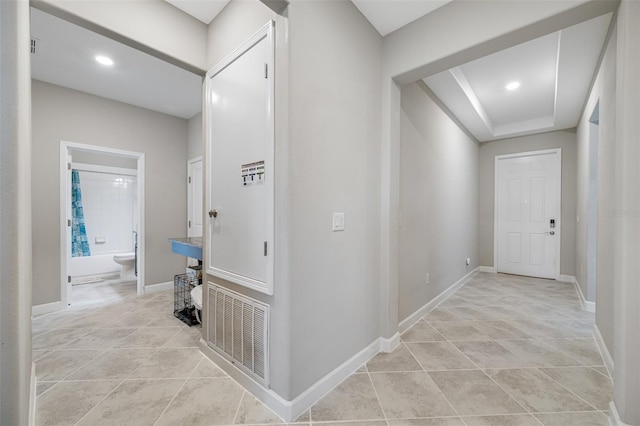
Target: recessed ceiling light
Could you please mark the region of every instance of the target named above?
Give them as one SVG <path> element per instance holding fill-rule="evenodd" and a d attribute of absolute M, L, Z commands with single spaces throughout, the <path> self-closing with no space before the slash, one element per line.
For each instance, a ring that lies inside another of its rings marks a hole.
<path fill-rule="evenodd" d="M 95 60 L 99 63 L 106 66 L 110 66 L 114 64 L 113 60 L 108 57 L 101 55 L 99 55 L 95 57 Z"/>
<path fill-rule="evenodd" d="M 510 91 L 516 90 L 516 89 L 520 87 L 521 83 L 517 81 L 513 81 L 515 82 L 511 82 L 505 86 L 506 89 Z"/>

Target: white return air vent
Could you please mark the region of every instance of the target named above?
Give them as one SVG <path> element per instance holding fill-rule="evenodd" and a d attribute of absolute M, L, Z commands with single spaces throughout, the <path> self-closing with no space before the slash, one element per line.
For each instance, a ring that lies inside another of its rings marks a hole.
<path fill-rule="evenodd" d="M 269 386 L 268 361 L 268 352 L 269 306 L 258 301 L 213 284 L 208 283 L 208 302 L 207 339 L 209 346 L 215 350 L 239 368 L 264 385 Z"/>

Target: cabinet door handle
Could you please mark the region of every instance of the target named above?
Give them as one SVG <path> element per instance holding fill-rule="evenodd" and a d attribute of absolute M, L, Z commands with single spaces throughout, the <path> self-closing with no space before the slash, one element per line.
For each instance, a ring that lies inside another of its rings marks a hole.
<path fill-rule="evenodd" d="M 218 214 L 218 211 L 214 209 L 208 212 L 209 216 L 209 217 L 214 218 L 216 218 Z"/>

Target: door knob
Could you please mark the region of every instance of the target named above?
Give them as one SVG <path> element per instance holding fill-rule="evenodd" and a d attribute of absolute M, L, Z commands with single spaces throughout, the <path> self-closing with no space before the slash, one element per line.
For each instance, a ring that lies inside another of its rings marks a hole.
<path fill-rule="evenodd" d="M 216 218 L 218 214 L 218 211 L 214 209 L 208 212 L 209 216 L 209 217 Z"/>
<path fill-rule="evenodd" d="M 549 232 L 545 232 L 545 234 L 551 235 L 555 235 L 555 231 L 551 231 Z"/>

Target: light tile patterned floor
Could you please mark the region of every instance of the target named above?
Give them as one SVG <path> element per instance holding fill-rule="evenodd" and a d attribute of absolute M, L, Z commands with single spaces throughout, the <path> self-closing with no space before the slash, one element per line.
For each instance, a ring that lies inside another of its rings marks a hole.
<path fill-rule="evenodd" d="M 392 354 L 379 354 L 298 419 L 297 425 L 401 426 L 506 425 L 608 425 L 608 403 L 611 398 L 611 382 L 591 335 L 595 316 L 581 309 L 573 284 L 513 276 L 479 273 L 467 284 L 402 335 L 401 344 Z M 282 424 L 279 418 L 244 390 L 198 351 L 199 329 L 186 327 L 172 316 L 172 295 L 170 291 L 138 297 L 124 294 L 103 304 L 78 306 L 68 312 L 46 315 L 33 319 L 33 343 L 37 380 L 36 425 L 183 425 Z"/>

